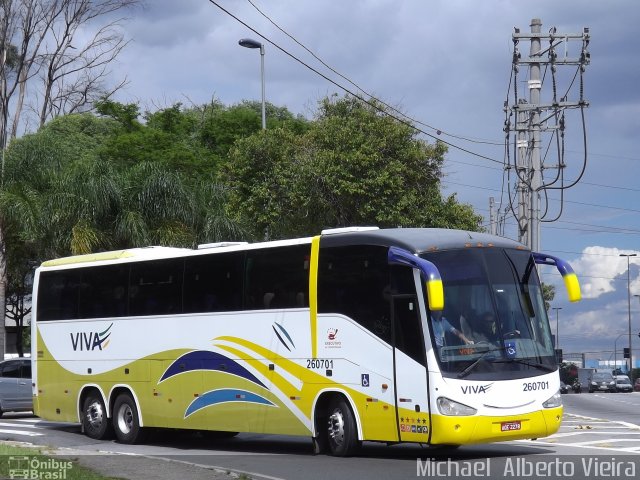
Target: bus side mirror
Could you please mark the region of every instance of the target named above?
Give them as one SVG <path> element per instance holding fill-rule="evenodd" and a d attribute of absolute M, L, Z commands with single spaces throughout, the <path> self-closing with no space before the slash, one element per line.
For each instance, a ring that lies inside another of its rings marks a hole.
<path fill-rule="evenodd" d="M 401 265 L 408 266 L 419 269 L 424 278 L 426 278 L 426 286 L 428 301 L 428 306 L 431 311 L 440 311 L 444 309 L 444 291 L 441 277 L 438 268 L 431 262 L 415 255 L 408 251 L 397 247 L 390 247 L 388 254 L 388 262 L 392 265 Z"/>
<path fill-rule="evenodd" d="M 555 266 L 562 276 L 564 281 L 568 296 L 568 298 L 571 302 L 575 302 L 581 300 L 581 291 L 579 282 L 577 276 L 570 265 L 565 261 L 559 258 L 549 255 L 535 252 L 531 252 L 536 263 L 539 264 L 551 265 Z"/>
<path fill-rule="evenodd" d="M 428 297 L 429 309 L 432 311 L 440 311 L 444 309 L 444 293 L 442 281 L 441 279 L 429 279 L 426 283 Z"/>

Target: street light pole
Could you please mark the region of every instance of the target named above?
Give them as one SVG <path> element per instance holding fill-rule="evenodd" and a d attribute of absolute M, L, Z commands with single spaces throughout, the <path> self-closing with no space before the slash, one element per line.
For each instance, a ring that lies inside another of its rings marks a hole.
<path fill-rule="evenodd" d="M 633 367 L 632 358 L 632 348 L 631 325 L 631 305 L 630 282 L 630 257 L 634 257 L 638 255 L 635 253 L 631 254 L 619 254 L 620 257 L 627 257 L 627 273 L 628 307 L 628 334 L 629 356 L 629 368 L 628 372 L 630 373 Z"/>
<path fill-rule="evenodd" d="M 623 334 L 618 335 L 614 341 L 614 369 L 617 369 L 617 343 L 618 339 L 622 336 L 627 335 L 626 333 L 621 333 Z"/>
<path fill-rule="evenodd" d="M 558 312 L 563 308 L 561 307 L 552 307 L 552 309 L 556 311 L 556 349 L 559 349 L 559 331 Z"/>
<path fill-rule="evenodd" d="M 262 129 L 265 130 L 266 128 L 266 122 L 265 99 L 265 85 L 264 62 L 264 58 L 265 52 L 264 45 L 256 40 L 250 39 L 245 38 L 238 41 L 239 45 L 248 48 L 254 49 L 259 48 L 261 57 L 261 82 L 262 96 L 261 107 Z"/>

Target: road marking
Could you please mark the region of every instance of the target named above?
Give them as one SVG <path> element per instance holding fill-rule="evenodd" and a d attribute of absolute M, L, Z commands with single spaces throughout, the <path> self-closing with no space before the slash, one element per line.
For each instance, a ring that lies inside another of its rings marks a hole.
<path fill-rule="evenodd" d="M 15 427 L 16 425 L 15 423 L 1 422 L 0 421 L 0 426 L 5 427 Z M 30 428 L 38 428 L 34 425 L 19 425 L 20 427 L 25 428 L 25 427 Z"/>
<path fill-rule="evenodd" d="M 542 440 L 516 440 L 515 442 L 525 443 L 532 442 L 540 445 L 547 444 L 551 444 L 554 446 L 558 446 L 573 447 L 581 449 L 596 449 L 611 452 L 611 451 L 618 452 L 632 452 L 640 450 L 636 448 L 620 448 L 606 447 L 594 445 L 579 445 L 571 443 L 546 442 Z"/>
<path fill-rule="evenodd" d="M 81 423 L 73 422 L 62 422 L 48 421 L 37 418 L 35 419 L 14 419 L 16 420 L 11 419 L 12 421 L 29 424 L 32 424 L 37 427 L 79 427 Z M 22 426 L 28 426 L 27 424 Z"/>
<path fill-rule="evenodd" d="M 45 434 L 34 432 L 35 431 L 18 430 L 0 429 L 0 433 L 13 434 L 17 435 L 32 436 L 42 436 Z"/>
<path fill-rule="evenodd" d="M 606 451 L 633 453 L 640 452 L 640 426 L 629 422 L 590 417 L 567 413 L 563 419 L 563 425 L 561 425 L 561 431 L 546 438 L 535 440 L 540 444 L 548 443 L 557 446 L 563 446 L 586 449 L 600 449 Z M 586 438 L 591 434 L 591 439 L 587 441 L 566 443 L 574 439 Z M 628 447 L 622 447 L 620 443 L 631 443 L 636 445 Z"/>

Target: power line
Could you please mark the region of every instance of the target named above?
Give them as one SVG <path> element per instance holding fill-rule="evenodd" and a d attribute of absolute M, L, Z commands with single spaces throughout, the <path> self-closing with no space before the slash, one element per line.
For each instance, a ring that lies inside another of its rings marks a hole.
<path fill-rule="evenodd" d="M 622 207 L 618 207 L 607 205 L 597 204 L 585 202 L 574 201 L 568 200 L 563 200 L 567 203 L 593 207 L 625 211 L 636 213 L 640 213 L 640 209 L 634 209 Z M 478 186 L 479 185 L 473 185 L 450 181 L 451 180 L 440 180 L 441 183 L 449 184 L 471 188 L 479 189 L 497 192 L 500 192 L 501 190 L 494 188 Z M 551 201 L 559 201 L 561 200 L 555 199 L 548 199 Z"/>
<path fill-rule="evenodd" d="M 311 50 L 284 29 L 258 7 L 252 0 L 248 0 L 252 7 L 277 28 L 304 49 L 328 69 L 348 82 L 370 98 L 413 122 L 424 126 L 441 134 L 471 142 L 495 145 L 501 145 L 505 143 L 486 140 L 476 140 L 464 136 L 452 134 L 414 118 L 402 112 L 391 105 L 374 96 L 359 85 L 329 65 Z M 493 162 L 504 165 L 504 162 L 470 151 L 436 137 L 418 128 L 380 108 L 324 75 L 281 47 L 271 40 L 254 29 L 214 1 L 210 0 L 211 3 L 289 56 L 293 59 L 339 88 L 372 106 L 382 113 L 386 114 L 435 140 L 440 141 L 452 147 L 483 159 L 487 159 Z M 570 203 L 636 212 L 640 213 L 639 210 L 565 200 Z M 640 191 L 640 189 L 585 182 L 581 182 L 587 185 L 631 191 Z M 501 168 L 448 159 L 449 162 L 475 167 L 493 169 L 497 170 Z M 632 160 L 640 160 L 640 158 L 624 157 L 595 153 L 589 155 L 594 155 Z M 566 98 L 578 74 L 577 68 L 574 77 L 563 98 Z M 509 91 L 511 87 L 512 74 L 509 85 Z M 586 144 L 585 149 L 582 153 L 586 156 Z M 584 171 L 583 167 L 580 177 Z M 573 185 L 578 182 L 574 180 Z M 566 186 L 562 189 L 570 187 Z"/>
<path fill-rule="evenodd" d="M 474 139 L 460 135 L 450 133 L 421 121 L 414 118 L 401 111 L 389 104 L 371 94 L 359 85 L 338 71 L 333 67 L 329 65 L 310 49 L 291 34 L 285 30 L 270 17 L 259 8 L 255 4 L 252 0 L 247 0 L 256 11 L 266 19 L 280 31 L 301 47 L 328 69 L 352 85 L 361 92 L 370 98 L 375 100 L 391 110 L 416 123 L 424 126 L 434 131 L 439 135 L 443 135 L 469 142 L 481 144 L 496 145 L 501 146 L 503 142 L 494 142 L 490 140 Z"/>
<path fill-rule="evenodd" d="M 584 182 L 583 180 L 582 184 L 587 185 L 600 187 L 605 188 L 609 188 L 614 189 L 631 191 L 640 192 L 640 189 L 636 188 L 617 186 L 607 185 L 595 183 L 588 182 Z"/>
<path fill-rule="evenodd" d="M 379 99 L 369 93 L 357 84 L 327 64 L 319 57 L 276 23 L 250 0 L 249 3 L 262 15 L 281 31 L 304 49 L 331 71 L 347 81 L 373 100 L 405 117 L 400 118 L 386 111 L 371 101 L 366 99 L 331 79 L 286 50 L 267 37 L 256 30 L 214 1 L 210 0 L 211 3 L 287 55 L 299 63 L 339 88 L 368 104 L 383 114 L 387 115 L 435 140 L 472 155 L 503 165 L 505 163 L 466 149 L 436 137 L 406 121 L 405 118 L 427 127 L 435 131 L 439 134 L 444 134 L 456 138 L 477 143 L 498 144 L 497 142 L 485 141 L 478 141 L 461 136 L 447 133 L 437 128 L 413 118 L 401 112 L 394 107 Z M 620 207 L 565 200 L 567 203 L 640 213 L 640 210 Z M 584 181 L 583 183 L 606 188 L 613 188 L 632 191 L 640 191 L 640 189 L 589 183 Z M 450 160 L 448 161 L 474 167 L 486 168 L 498 170 L 498 168 L 485 165 L 481 165 L 460 161 Z M 637 230 L 622 228 L 598 226 L 593 226 L 597 228 L 610 228 L 618 231 L 610 233 L 635 233 Z M 486 190 L 499 191 L 490 188 L 444 181 L 442 182 Z M 594 230 L 578 229 L 573 230 L 594 232 Z M 593 155 L 607 155 L 591 153 Z M 584 171 L 583 167 L 580 178 Z M 578 182 L 574 180 L 573 185 Z M 596 232 L 605 233 L 599 230 Z M 574 80 L 577 76 L 577 71 Z M 549 199 L 555 201 L 559 200 Z M 581 224 L 587 226 L 588 224 Z"/>
<path fill-rule="evenodd" d="M 214 0 L 209 0 L 209 2 L 250 30 L 264 40 L 272 45 L 283 53 L 324 79 L 342 90 L 363 102 L 383 114 L 390 117 L 415 130 L 435 140 L 465 153 L 500 164 L 503 162 L 467 149 L 437 137 L 417 127 L 408 121 L 393 114 L 380 107 L 378 103 L 383 104 L 373 97 L 371 100 L 367 99 L 350 89 L 340 84 L 294 55 L 269 38 L 262 34 L 232 13 L 227 10 Z"/>

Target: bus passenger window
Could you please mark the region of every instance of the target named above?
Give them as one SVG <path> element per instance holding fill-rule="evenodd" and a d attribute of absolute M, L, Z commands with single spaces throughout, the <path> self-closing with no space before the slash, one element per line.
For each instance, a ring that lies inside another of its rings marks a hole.
<path fill-rule="evenodd" d="M 242 278 L 244 266 L 244 253 L 218 253 L 188 258 L 185 265 L 184 308 L 184 313 L 213 312 L 237 311 L 242 309 Z"/>
<path fill-rule="evenodd" d="M 82 269 L 82 285 L 80 293 L 79 311 L 80 318 L 120 317 L 127 315 L 127 290 L 130 265 L 111 265 Z"/>
<path fill-rule="evenodd" d="M 318 312 L 323 313 L 340 313 L 350 318 L 385 341 L 391 344 L 390 307 L 389 301 L 391 290 L 395 285 L 390 285 L 390 272 L 387 260 L 387 251 L 386 247 L 370 246 L 322 247 L 319 258 L 318 299 Z"/>
<path fill-rule="evenodd" d="M 308 290 L 308 285 L 310 245 L 306 244 L 248 251 L 246 264 L 245 309 L 263 309 L 308 307 L 308 298 L 305 294 Z"/>
<path fill-rule="evenodd" d="M 65 320 L 78 318 L 78 296 L 80 285 L 80 272 L 74 269 L 54 272 L 43 272 L 40 277 L 40 285 L 38 291 L 38 310 L 37 315 L 39 321 L 54 320 Z"/>
<path fill-rule="evenodd" d="M 131 315 L 154 315 L 177 314 L 182 313 L 182 292 L 183 270 L 184 261 L 180 259 L 170 260 L 140 262 L 132 265 L 129 292 L 129 307 Z"/>

